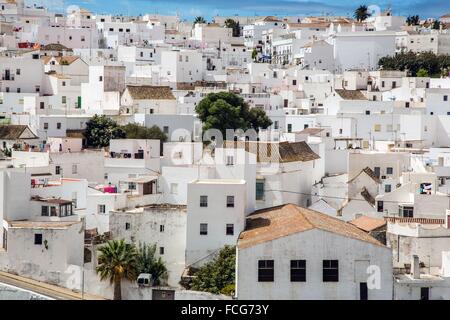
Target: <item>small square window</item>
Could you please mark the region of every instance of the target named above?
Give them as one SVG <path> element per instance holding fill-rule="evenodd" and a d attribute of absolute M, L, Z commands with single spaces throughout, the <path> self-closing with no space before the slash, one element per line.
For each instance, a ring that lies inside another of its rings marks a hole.
<path fill-rule="evenodd" d="M 390 193 L 391 191 L 391 185 L 386 184 L 385 187 L 385 193 Z"/>
<path fill-rule="evenodd" d="M 208 225 L 205 223 L 201 223 L 200 226 L 200 235 L 207 235 L 208 231 Z"/>
<path fill-rule="evenodd" d="M 34 244 L 37 245 L 42 245 L 42 234 L 35 234 L 34 237 Z"/>
<path fill-rule="evenodd" d="M 338 260 L 323 260 L 323 282 L 338 282 L 339 280 L 339 269 Z"/>
<path fill-rule="evenodd" d="M 390 175 L 393 174 L 393 168 L 391 167 L 387 167 L 386 170 L 386 174 Z"/>
<path fill-rule="evenodd" d="M 258 282 L 273 282 L 274 280 L 274 260 L 259 260 L 258 263 Z"/>
<path fill-rule="evenodd" d="M 234 235 L 234 224 L 226 224 L 226 235 Z"/>
<path fill-rule="evenodd" d="M 234 196 L 227 196 L 227 207 L 234 207 Z"/>
<path fill-rule="evenodd" d="M 49 216 L 49 210 L 48 206 L 42 206 L 41 209 L 41 216 Z"/>
<path fill-rule="evenodd" d="M 290 265 L 291 276 L 290 278 L 291 282 L 306 282 L 306 260 L 291 260 L 291 267 Z"/>
<path fill-rule="evenodd" d="M 203 195 L 201 196 L 200 197 L 200 207 L 207 207 L 208 205 L 208 197 L 204 195 Z"/>
<path fill-rule="evenodd" d="M 103 214 L 106 213 L 106 206 L 102 204 L 98 205 L 98 212 L 99 214 Z"/>

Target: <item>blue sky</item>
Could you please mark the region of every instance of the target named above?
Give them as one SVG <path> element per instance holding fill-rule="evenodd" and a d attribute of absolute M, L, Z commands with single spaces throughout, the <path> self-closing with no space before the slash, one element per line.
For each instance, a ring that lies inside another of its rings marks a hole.
<path fill-rule="evenodd" d="M 96 13 L 105 13 L 131 15 L 135 15 L 147 13 L 174 14 L 179 13 L 183 18 L 190 19 L 196 16 L 201 15 L 209 19 L 217 15 L 265 15 L 319 15 L 323 14 L 338 15 L 351 15 L 358 4 L 377 5 L 383 9 L 389 6 L 393 8 L 395 14 L 405 15 L 418 14 L 422 17 L 437 17 L 450 12 L 450 0 L 381 0 L 377 1 L 365 0 L 361 1 L 349 0 L 234 0 L 109 0 L 26 0 L 28 4 L 35 3 L 59 10 L 70 5 L 77 5 L 91 10 Z"/>

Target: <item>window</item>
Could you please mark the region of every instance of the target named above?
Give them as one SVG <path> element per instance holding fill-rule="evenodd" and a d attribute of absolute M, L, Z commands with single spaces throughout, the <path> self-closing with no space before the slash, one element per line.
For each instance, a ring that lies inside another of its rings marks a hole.
<path fill-rule="evenodd" d="M 48 206 L 42 206 L 41 209 L 41 216 L 49 216 L 49 210 Z"/>
<path fill-rule="evenodd" d="M 374 173 L 377 178 L 380 178 L 380 167 L 374 167 Z"/>
<path fill-rule="evenodd" d="M 84 42 L 85 40 L 85 36 L 81 36 L 81 41 Z"/>
<path fill-rule="evenodd" d="M 391 191 L 391 185 L 386 184 L 385 187 L 385 193 L 390 193 Z"/>
<path fill-rule="evenodd" d="M 103 77 L 101 76 L 99 76 L 99 82 L 102 82 L 103 81 Z"/>
<path fill-rule="evenodd" d="M 57 211 L 55 206 L 51 206 L 50 209 L 50 216 L 57 216 Z"/>
<path fill-rule="evenodd" d="M 203 195 L 201 196 L 200 197 L 200 207 L 207 207 L 208 205 L 208 197 L 204 195 Z"/>
<path fill-rule="evenodd" d="M 159 253 L 160 255 L 164 255 L 164 247 L 160 247 L 159 249 Z"/>
<path fill-rule="evenodd" d="M 368 300 L 368 290 L 367 283 L 365 282 L 361 282 L 360 285 L 360 300 Z"/>
<path fill-rule="evenodd" d="M 47 130 L 48 128 L 48 123 L 44 123 L 44 130 Z"/>
<path fill-rule="evenodd" d="M 259 260 L 258 263 L 258 282 L 273 282 L 274 280 L 274 260 Z"/>
<path fill-rule="evenodd" d="M 396 88 L 396 81 L 393 81 L 392 84 L 392 88 Z"/>
<path fill-rule="evenodd" d="M 448 95 L 444 95 L 443 97 L 443 101 L 448 101 Z"/>
<path fill-rule="evenodd" d="M 393 174 L 393 168 L 391 167 L 387 167 L 386 170 L 386 174 L 390 175 Z"/>
<path fill-rule="evenodd" d="M 131 228 L 131 224 L 127 222 L 126 224 L 125 222 L 125 229 L 128 230 Z"/>
<path fill-rule="evenodd" d="M 60 175 L 61 173 L 61 167 L 57 165 L 56 167 L 55 165 L 55 173 L 56 175 Z"/>
<path fill-rule="evenodd" d="M 45 103 L 44 102 L 40 102 L 40 109 L 44 109 L 45 107 Z"/>
<path fill-rule="evenodd" d="M 61 129 L 61 124 L 62 123 L 58 122 L 56 127 L 58 128 L 56 129 Z"/>
<path fill-rule="evenodd" d="M 343 133 L 343 129 L 341 127 L 339 130 L 339 134 L 342 134 Z"/>
<path fill-rule="evenodd" d="M 227 196 L 227 202 L 226 206 L 229 207 L 234 207 L 234 196 Z"/>
<path fill-rule="evenodd" d="M 375 124 L 374 127 L 374 131 L 376 132 L 380 132 L 381 130 L 381 125 L 379 124 Z"/>
<path fill-rule="evenodd" d="M 178 184 L 176 183 L 171 183 L 170 188 L 171 195 L 172 194 L 178 194 L 177 190 L 178 188 Z"/>
<path fill-rule="evenodd" d="M 290 278 L 291 282 L 306 282 L 306 260 L 291 260 L 290 273 Z"/>
<path fill-rule="evenodd" d="M 208 231 L 208 225 L 205 223 L 201 223 L 200 226 L 200 235 L 207 235 Z"/>
<path fill-rule="evenodd" d="M 66 96 L 62 96 L 62 102 L 64 105 L 67 101 L 67 97 Z"/>
<path fill-rule="evenodd" d="M 229 166 L 234 164 L 234 156 L 227 156 L 227 160 L 226 165 Z"/>
<path fill-rule="evenodd" d="M 288 124 L 287 127 L 288 134 L 289 133 L 293 132 L 292 131 L 292 124 Z"/>
<path fill-rule="evenodd" d="M 77 164 L 73 164 L 72 167 L 72 174 L 77 174 Z"/>
<path fill-rule="evenodd" d="M 323 282 L 338 282 L 339 280 L 339 275 L 338 260 L 323 260 Z"/>
<path fill-rule="evenodd" d="M 103 204 L 99 204 L 98 207 L 98 213 L 100 214 L 104 214 L 106 211 L 106 206 Z"/>
<path fill-rule="evenodd" d="M 234 224 L 226 224 L 226 235 L 234 235 Z"/>
<path fill-rule="evenodd" d="M 415 208 L 411 207 L 407 206 L 409 207 L 399 207 L 400 215 L 400 216 L 407 217 L 411 217 L 411 218 L 413 217 L 413 213 L 414 209 Z"/>
<path fill-rule="evenodd" d="M 163 231 L 164 233 L 165 227 L 164 225 L 160 225 L 160 230 L 161 234 Z"/>
<path fill-rule="evenodd" d="M 377 204 L 377 212 L 383 212 L 384 206 L 384 205 L 383 201 L 378 201 Z"/>
<path fill-rule="evenodd" d="M 167 126 L 163 126 L 163 132 L 166 134 L 170 133 L 169 132 L 169 127 Z"/>
<path fill-rule="evenodd" d="M 384 82 L 383 80 L 381 85 L 383 89 L 385 86 L 385 81 Z"/>
<path fill-rule="evenodd" d="M 16 75 L 20 75 L 21 73 L 21 69 L 16 69 Z"/>
<path fill-rule="evenodd" d="M 42 245 L 42 234 L 35 234 L 34 237 L 34 244 L 37 245 Z"/>
<path fill-rule="evenodd" d="M 257 180 L 256 183 L 256 200 L 264 200 L 264 188 L 265 184 L 264 180 Z"/>
<path fill-rule="evenodd" d="M 429 300 L 429 294 L 430 288 L 428 287 L 421 287 L 420 295 L 420 300 Z"/>
<path fill-rule="evenodd" d="M 297 84 L 297 80 L 292 80 L 292 85 L 296 85 Z"/>

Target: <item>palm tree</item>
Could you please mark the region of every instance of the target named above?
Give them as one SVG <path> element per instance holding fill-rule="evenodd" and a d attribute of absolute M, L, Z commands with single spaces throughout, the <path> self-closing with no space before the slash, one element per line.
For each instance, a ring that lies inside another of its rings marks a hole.
<path fill-rule="evenodd" d="M 411 26 L 412 24 L 412 26 L 419 25 L 420 23 L 420 19 L 419 15 L 414 15 L 412 16 L 408 16 L 406 20 L 407 25 Z"/>
<path fill-rule="evenodd" d="M 100 275 L 101 280 L 109 279 L 110 283 L 114 285 L 114 300 L 121 300 L 121 283 L 122 279 L 127 279 L 131 281 L 135 281 L 137 276 L 136 273 L 137 270 L 136 265 L 137 252 L 135 246 L 130 244 L 126 244 L 124 240 L 113 240 L 107 241 L 106 245 L 100 248 L 100 255 L 98 259 L 98 266 L 95 271 Z"/>
<path fill-rule="evenodd" d="M 359 22 L 361 22 L 365 20 L 372 15 L 368 12 L 368 7 L 365 5 L 360 5 L 355 11 L 354 15 L 355 19 Z"/>
<path fill-rule="evenodd" d="M 193 22 L 194 26 L 196 24 L 205 24 L 206 22 L 206 21 L 202 16 L 198 16 L 194 19 L 194 24 Z"/>
<path fill-rule="evenodd" d="M 437 30 L 441 29 L 440 28 L 441 23 L 440 22 L 439 20 L 435 20 L 432 25 L 432 29 Z"/>
<path fill-rule="evenodd" d="M 137 260 L 137 268 L 140 273 L 148 273 L 152 275 L 153 284 L 160 285 L 166 282 L 168 277 L 168 272 L 165 263 L 161 257 L 156 258 L 156 244 L 150 245 L 139 243 L 138 253 Z"/>

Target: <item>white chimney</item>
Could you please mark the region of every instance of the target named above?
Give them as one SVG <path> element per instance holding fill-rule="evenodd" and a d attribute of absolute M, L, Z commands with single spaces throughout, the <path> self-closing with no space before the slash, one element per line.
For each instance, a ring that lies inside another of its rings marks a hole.
<path fill-rule="evenodd" d="M 419 258 L 417 255 L 413 255 L 412 257 L 411 270 L 411 274 L 413 277 L 413 279 L 420 279 L 420 267 Z"/>

